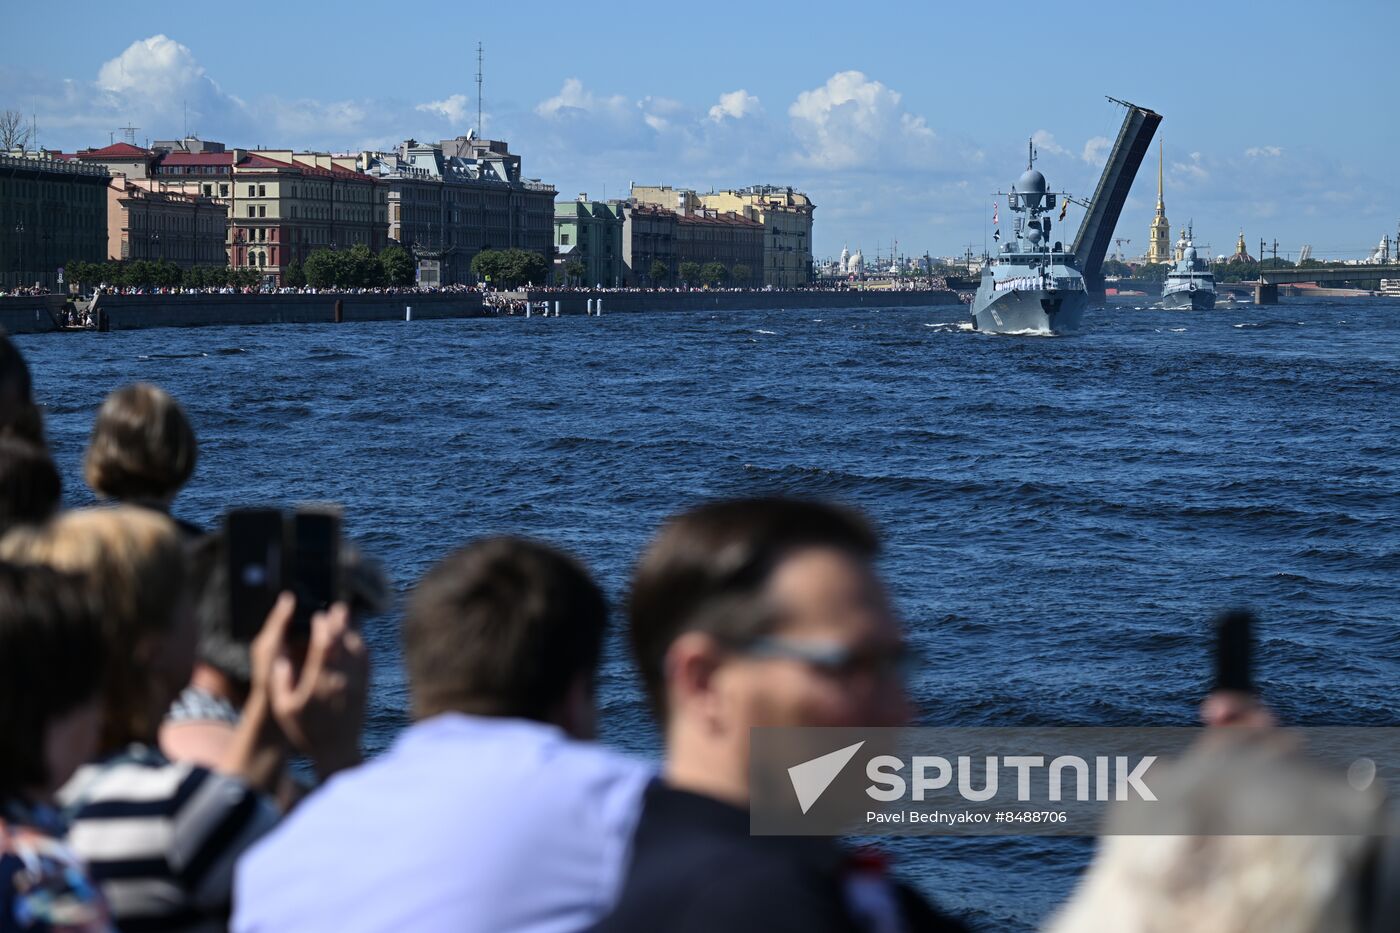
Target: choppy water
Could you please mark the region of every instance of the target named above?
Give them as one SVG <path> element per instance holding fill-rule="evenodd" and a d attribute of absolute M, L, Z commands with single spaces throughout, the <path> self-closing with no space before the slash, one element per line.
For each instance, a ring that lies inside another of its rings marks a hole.
<path fill-rule="evenodd" d="M 1209 672 L 1205 618 L 1223 605 L 1252 604 L 1265 616 L 1259 669 L 1270 700 L 1290 721 L 1396 725 L 1400 583 L 1400 478 L 1395 451 L 1400 395 L 1400 303 L 1376 300 L 1288 301 L 1277 307 L 1196 313 L 1117 308 L 1090 314 L 1085 336 L 1057 339 L 994 338 L 967 331 L 957 310 L 805 311 L 168 330 L 23 338 L 72 504 L 87 502 L 78 464 L 92 416 L 105 391 L 138 378 L 163 384 L 186 404 L 202 442 L 200 469 L 176 511 L 207 525 L 230 503 L 331 499 L 346 503 L 350 531 L 387 562 L 401 589 L 450 547 L 479 534 L 513 530 L 554 540 L 585 557 L 614 596 L 621 593 L 634 557 L 661 517 L 700 498 L 777 490 L 832 497 L 866 508 L 888 536 L 883 568 L 928 663 L 913 686 L 927 724 L 1188 724 Z M 943 902 L 995 930 L 1027 929 L 1064 897 L 1091 849 L 1085 840 L 917 840 L 902 844 L 901 866 Z M 628 664 L 614 645 L 602 680 L 606 740 L 646 755 L 656 749 Z M 370 624 L 377 664 L 369 744 L 380 749 L 405 720 L 395 617 Z"/>

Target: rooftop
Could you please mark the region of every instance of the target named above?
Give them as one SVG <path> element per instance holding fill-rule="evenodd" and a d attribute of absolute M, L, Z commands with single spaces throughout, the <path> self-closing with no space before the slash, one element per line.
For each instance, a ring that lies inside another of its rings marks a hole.
<path fill-rule="evenodd" d="M 182 166 L 232 165 L 234 161 L 234 152 L 197 152 L 169 151 L 159 157 L 159 165 Z"/>
<path fill-rule="evenodd" d="M 100 164 L 87 164 L 68 157 L 59 157 L 53 154 L 16 156 L 0 154 L 0 168 L 72 175 L 85 175 L 105 178 L 109 174 L 107 168 Z"/>
<path fill-rule="evenodd" d="M 79 151 L 76 155 L 79 159 L 93 160 L 116 159 L 150 159 L 153 155 L 152 151 L 123 142 L 114 144 L 98 149 L 90 149 Z"/>

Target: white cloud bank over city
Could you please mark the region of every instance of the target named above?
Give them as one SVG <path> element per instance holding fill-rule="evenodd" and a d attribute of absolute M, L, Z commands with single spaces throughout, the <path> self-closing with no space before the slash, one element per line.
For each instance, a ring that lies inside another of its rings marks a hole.
<path fill-rule="evenodd" d="M 597 88 L 578 75 L 561 76 L 558 92 L 536 102 L 486 113 L 486 134 L 506 139 L 524 159 L 527 173 L 555 184 L 562 195 L 619 196 L 629 181 L 699 187 L 770 183 L 804 187 L 818 204 L 818 252 L 883 237 L 958 248 L 982 227 L 990 195 L 1019 173 L 1022 154 L 1009 149 L 989 158 L 979 143 L 961 136 L 951 115 L 946 126 L 910 109 L 900 91 L 859 70 L 841 70 L 797 93 L 787 104 L 764 101 L 749 88 L 719 90 L 703 104 Z M 267 95 L 247 100 L 208 73 L 192 49 L 161 33 L 133 42 L 86 79 L 20 75 L 0 69 L 0 105 L 37 109 L 41 143 L 66 150 L 106 144 L 123 124 L 138 127 L 137 140 L 176 137 L 184 130 L 231 145 L 346 151 L 392 147 L 404 138 L 437 139 L 464 133 L 477 122 L 475 95 L 447 88 L 409 100 L 391 97 L 324 100 Z M 1205 216 L 1208 206 L 1241 222 L 1278 214 L 1277 191 L 1290 186 L 1308 211 L 1367 205 L 1364 181 L 1333 161 L 1261 143 L 1234 154 L 1206 151 L 1168 153 L 1168 205 L 1174 214 Z M 1055 186 L 1091 190 L 1112 145 L 1108 136 L 1063 141 L 1044 128 L 1034 134 L 1047 173 Z M 1151 207 L 1135 196 L 1122 222 L 1133 225 Z M 1188 190 L 1197 205 L 1183 203 Z"/>

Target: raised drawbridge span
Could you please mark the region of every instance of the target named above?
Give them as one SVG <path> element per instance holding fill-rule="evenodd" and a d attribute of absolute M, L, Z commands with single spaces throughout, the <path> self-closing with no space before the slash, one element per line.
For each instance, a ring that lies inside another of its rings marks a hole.
<path fill-rule="evenodd" d="M 1104 299 L 1104 280 L 1102 265 L 1112 242 L 1116 225 L 1129 192 L 1162 116 L 1152 110 L 1110 97 L 1112 101 L 1125 107 L 1127 112 L 1115 143 L 1073 245 L 1073 251 L 1080 267 L 1091 302 L 1101 305 Z"/>

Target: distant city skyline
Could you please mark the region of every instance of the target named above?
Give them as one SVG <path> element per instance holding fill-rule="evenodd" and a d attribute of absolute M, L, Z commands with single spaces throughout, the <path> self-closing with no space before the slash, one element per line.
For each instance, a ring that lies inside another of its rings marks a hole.
<path fill-rule="evenodd" d="M 484 134 L 509 140 L 528 174 L 556 185 L 561 196 L 625 197 L 630 182 L 706 189 L 757 184 L 794 185 L 817 204 L 814 252 L 833 257 L 846 244 L 872 258 L 898 238 L 902 253 L 950 255 L 990 245 L 993 191 L 1004 190 L 1024 167 L 1026 138 L 1034 136 L 1051 186 L 1089 198 L 1122 115 L 1106 93 L 1162 112 L 1167 212 L 1175 232 L 1189 221 L 1211 254 L 1231 254 L 1241 228 L 1253 253 L 1262 237 L 1292 256 L 1306 243 L 1317 258 L 1358 258 L 1400 222 L 1393 38 L 1400 26 L 1400 4 L 1378 0 L 1319 7 L 1285 0 L 1261 15 L 1242 5 L 1177 16 L 1092 2 L 1048 21 L 1034 6 L 1005 13 L 896 4 L 854 16 L 848 4 L 806 4 L 799 12 L 717 0 L 700 13 L 683 13 L 629 1 L 600 9 L 551 11 L 541 24 L 490 7 L 411 10 L 346 0 L 332 17 L 313 7 L 249 1 L 232 16 L 174 18 L 149 9 L 128 13 L 84 1 L 66 5 L 60 29 L 44 7 L 9 10 L 0 73 L 0 107 L 36 114 L 41 145 L 65 150 L 106 145 L 124 124 L 137 126 L 137 144 L 191 132 L 235 146 L 349 151 L 390 148 L 406 137 L 434 140 L 464 133 L 476 124 L 476 42 L 485 43 Z M 1117 230 L 1130 256 L 1144 253 L 1156 195 L 1156 151 L 1143 165 Z"/>

